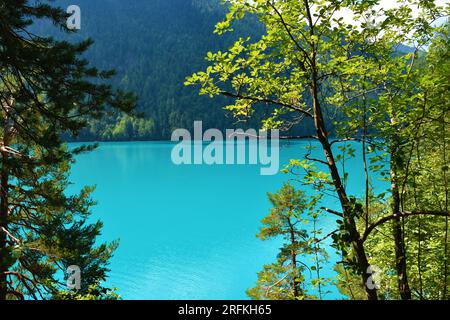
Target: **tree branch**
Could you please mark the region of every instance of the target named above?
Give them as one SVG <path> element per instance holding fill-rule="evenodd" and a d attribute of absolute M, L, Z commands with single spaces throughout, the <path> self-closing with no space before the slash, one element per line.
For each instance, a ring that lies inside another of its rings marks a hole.
<path fill-rule="evenodd" d="M 336 215 L 342 218 L 343 216 L 343 214 L 334 210 L 324 207 L 321 207 L 320 209 L 332 214 Z"/>
<path fill-rule="evenodd" d="M 442 211 L 415 211 L 413 212 L 403 212 L 399 215 L 393 215 L 384 217 L 372 223 L 366 230 L 363 235 L 362 240 L 363 242 L 367 240 L 368 237 L 374 229 L 378 227 L 387 222 L 400 217 L 401 218 L 406 218 L 412 216 L 422 215 L 439 216 L 446 217 L 450 217 L 450 212 Z"/>
<path fill-rule="evenodd" d="M 288 108 L 301 113 L 313 119 L 313 115 L 308 111 L 292 105 L 278 101 L 271 99 L 246 96 L 240 94 L 236 94 L 229 92 L 224 91 L 220 92 L 220 94 L 225 96 L 239 99 L 250 100 L 256 102 L 269 103 L 274 104 Z"/>

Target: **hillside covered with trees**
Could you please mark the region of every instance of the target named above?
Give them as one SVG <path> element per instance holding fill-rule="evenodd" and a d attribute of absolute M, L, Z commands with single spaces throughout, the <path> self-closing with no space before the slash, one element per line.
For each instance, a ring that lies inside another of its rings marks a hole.
<path fill-rule="evenodd" d="M 139 0 L 130 2 L 118 0 L 98 1 L 78 0 L 76 1 L 58 1 L 57 5 L 65 8 L 73 4 L 80 6 L 82 19 L 80 31 L 70 34 L 58 34 L 50 24 L 40 22 L 32 27 L 38 35 L 52 35 L 71 42 L 92 37 L 95 43 L 85 54 L 92 65 L 104 69 L 115 69 L 116 75 L 110 80 L 111 84 L 122 89 L 135 92 L 139 98 L 137 110 L 144 117 L 140 118 L 116 114 L 100 121 L 91 122 L 89 128 L 82 131 L 76 139 L 81 141 L 92 140 L 150 140 L 169 139 L 173 130 L 179 128 L 191 128 L 195 120 L 202 120 L 207 127 L 223 129 L 234 127 L 234 121 L 219 109 L 226 104 L 225 100 L 213 102 L 206 98 L 199 96 L 196 90 L 183 86 L 186 77 L 196 70 L 207 65 L 204 56 L 210 50 L 225 50 L 235 40 L 235 36 L 223 38 L 213 34 L 214 26 L 226 13 L 226 7 L 221 4 L 219 0 Z M 241 35 L 262 33 L 263 27 L 252 18 L 240 27 Z"/>
<path fill-rule="evenodd" d="M 83 141 L 99 140 L 103 141 L 150 140 L 170 139 L 171 133 L 178 128 L 192 129 L 194 120 L 202 120 L 205 127 L 218 129 L 235 128 L 258 127 L 261 120 L 268 115 L 257 109 L 252 118 L 237 122 L 231 112 L 221 112 L 222 108 L 231 102 L 228 97 L 212 101 L 203 96 L 199 96 L 197 91 L 192 88 L 183 86 L 186 77 L 207 65 L 204 55 L 211 51 L 226 51 L 239 37 L 256 36 L 263 34 L 265 28 L 264 24 L 249 16 L 236 27 L 236 33 L 219 36 L 213 32 L 215 25 L 227 14 L 227 7 L 219 0 L 137 0 L 130 3 L 121 0 L 93 1 L 85 0 L 69 1 L 63 0 L 56 3 L 63 9 L 75 3 L 81 10 L 81 29 L 72 34 L 60 33 L 50 24 L 39 21 L 31 27 L 38 35 L 45 36 L 51 35 L 71 42 L 91 38 L 95 44 L 84 54 L 92 65 L 102 69 L 114 69 L 117 74 L 108 81 L 113 86 L 136 93 L 139 98 L 137 109 L 139 117 L 115 113 L 99 121 L 90 121 L 89 127 L 82 130 L 77 137 L 66 135 L 65 139 Z M 308 126 L 295 126 L 291 123 L 285 127 L 287 136 L 301 136 L 313 134 Z M 336 114 L 332 113 L 325 118 L 331 128 Z M 401 52 L 409 52 L 413 49 L 406 46 L 396 48 Z"/>

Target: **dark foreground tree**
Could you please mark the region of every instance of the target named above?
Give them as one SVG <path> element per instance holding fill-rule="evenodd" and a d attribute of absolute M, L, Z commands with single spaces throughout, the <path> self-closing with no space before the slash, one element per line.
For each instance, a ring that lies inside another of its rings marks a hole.
<path fill-rule="evenodd" d="M 81 56 L 91 44 L 90 40 L 73 44 L 36 35 L 29 31 L 33 22 L 44 18 L 51 21 L 55 26 L 67 31 L 65 10 L 40 2 L 21 0 L 5 0 L 0 2 L 0 120 L 3 126 L 0 136 L 1 157 L 0 172 L 0 300 L 19 298 L 46 299 L 66 288 L 62 277 L 70 265 L 80 266 L 82 282 L 79 294 L 89 293 L 89 287 L 105 279 L 108 261 L 117 244 L 99 244 L 95 241 L 101 230 L 102 223 L 89 224 L 90 208 L 94 203 L 90 198 L 91 188 L 85 188 L 77 195 L 68 195 L 65 191 L 69 183 L 68 175 L 73 156 L 81 152 L 89 151 L 93 147 L 82 147 L 70 150 L 60 139 L 63 133 L 75 135 L 86 125 L 87 121 L 100 118 L 109 110 L 131 111 L 136 103 L 133 95 L 114 90 L 101 82 L 111 76 L 113 72 L 101 72 L 91 67 Z"/>

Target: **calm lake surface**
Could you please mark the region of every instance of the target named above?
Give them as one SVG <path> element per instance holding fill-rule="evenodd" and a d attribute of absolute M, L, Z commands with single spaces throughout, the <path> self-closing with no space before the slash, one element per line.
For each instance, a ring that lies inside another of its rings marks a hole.
<path fill-rule="evenodd" d="M 244 291 L 255 284 L 257 276 L 263 265 L 274 261 L 280 244 L 276 241 L 262 241 L 256 238 L 261 219 L 269 213 L 270 205 L 266 196 L 266 192 L 275 192 L 292 176 L 282 173 L 272 176 L 261 176 L 259 165 L 224 165 L 220 166 L 196 165 L 174 165 L 171 160 L 171 150 L 175 144 L 168 142 L 126 142 L 122 143 L 102 143 L 96 151 L 78 157 L 72 171 L 70 191 L 77 190 L 84 185 L 97 185 L 94 197 L 99 203 L 93 210 L 94 216 L 104 222 L 102 241 L 120 240 L 120 245 L 110 265 L 111 271 L 108 285 L 117 288 L 123 299 L 248 299 Z M 362 196 L 364 188 L 362 165 L 358 157 L 345 164 L 350 170 L 349 192 Z M 301 159 L 309 142 L 291 142 L 280 145 L 280 168 L 288 163 L 290 159 Z M 335 217 L 327 217 L 319 221 L 325 232 L 334 230 Z M 331 249 L 331 260 L 325 276 L 333 277 L 332 267 L 337 258 Z M 330 299 L 342 298 L 332 287 L 325 298 Z M 326 206 L 338 208 L 331 199 Z"/>

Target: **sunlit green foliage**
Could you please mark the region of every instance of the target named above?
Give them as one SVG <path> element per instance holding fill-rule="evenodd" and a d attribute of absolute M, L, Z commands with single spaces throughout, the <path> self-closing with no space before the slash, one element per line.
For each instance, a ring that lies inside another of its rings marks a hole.
<path fill-rule="evenodd" d="M 252 299 L 286 300 L 301 300 L 321 297 L 325 290 L 321 288 L 330 281 L 321 276 L 321 266 L 327 259 L 327 255 L 320 245 L 320 239 L 321 229 L 316 229 L 317 213 L 313 210 L 318 198 L 307 197 L 304 192 L 294 189 L 291 184 L 286 184 L 275 194 L 268 193 L 268 198 L 273 206 L 268 216 L 262 219 L 262 226 L 257 236 L 262 240 L 283 239 L 283 245 L 280 250 L 275 263 L 264 266 L 262 271 L 258 275 L 257 285 L 246 292 Z M 312 237 L 306 228 L 313 230 Z M 306 277 L 304 272 L 309 273 Z"/>
<path fill-rule="evenodd" d="M 266 129 L 277 128 L 286 131 L 298 125 L 312 126 L 316 133 L 303 138 L 316 139 L 325 157 L 312 156 L 312 150 L 308 150 L 304 160 L 294 160 L 283 170 L 296 176 L 295 180 L 313 187 L 319 195 L 339 198 L 340 210 L 321 208 L 323 213 L 337 215 L 338 230 L 332 235 L 333 246 L 343 258 L 339 265 L 339 287 L 353 298 L 362 298 L 359 291 L 370 299 L 385 298 L 446 298 L 446 283 L 439 288 L 434 280 L 429 279 L 428 287 L 445 292 L 440 295 L 424 294 L 418 288 L 410 248 L 414 251 L 409 226 L 419 217 L 444 226 L 427 240 L 431 249 L 443 246 L 439 254 L 447 256 L 449 207 L 441 200 L 448 198 L 446 139 L 448 111 L 448 69 L 445 64 L 448 53 L 437 59 L 443 66 L 441 76 L 436 71 L 437 62 L 431 57 L 446 50 L 433 48 L 426 54 L 431 39 L 449 45 L 439 35 L 440 29 L 431 23 L 449 14 L 449 6 L 441 7 L 433 1 L 406 1 L 390 8 L 379 8 L 380 1 L 300 1 L 232 0 L 226 18 L 217 24 L 215 32 L 220 35 L 233 31 L 235 25 L 247 15 L 256 16 L 267 29 L 262 37 L 243 37 L 226 51 L 210 52 L 206 58 L 211 65 L 187 79 L 186 85 L 198 85 L 202 95 L 229 97 L 232 102 L 225 107 L 239 120 L 250 118 L 260 109 L 266 114 L 259 125 Z M 347 161 L 356 155 L 355 147 L 361 148 L 365 186 L 357 197 L 348 193 L 347 180 L 353 169 L 346 166 Z M 369 268 L 379 262 L 394 287 L 389 293 L 368 284 L 372 279 Z M 377 195 L 372 188 L 372 181 L 380 177 L 391 185 Z M 444 261 L 445 271 L 440 271 L 444 279 L 448 278 L 447 258 L 435 256 L 431 261 Z M 419 182 L 425 181 L 429 184 L 419 187 L 424 196 L 418 201 Z M 376 238 L 380 229 L 385 229 L 386 239 Z M 334 116 L 334 128 L 324 120 Z M 433 239 L 439 235 L 443 242 L 438 245 Z M 357 286 L 355 277 L 362 279 Z M 383 255 L 381 247 L 388 251 Z"/>

